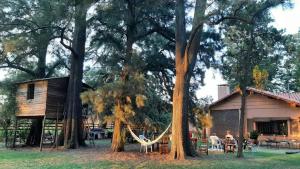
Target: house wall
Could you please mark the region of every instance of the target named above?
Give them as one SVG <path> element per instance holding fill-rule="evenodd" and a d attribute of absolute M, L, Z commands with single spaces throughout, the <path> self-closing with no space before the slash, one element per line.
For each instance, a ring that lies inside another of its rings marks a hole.
<path fill-rule="evenodd" d="M 227 129 L 228 130 L 229 130 L 233 136 L 237 136 L 238 134 L 239 114 L 239 110 L 235 109 L 231 110 L 215 110 L 210 112 L 211 116 L 213 117 L 212 122 L 213 120 L 213 127 L 210 129 L 210 133 L 216 133 L 216 135 L 222 138 L 223 137 L 225 137 Z"/>
<path fill-rule="evenodd" d="M 58 114 L 58 118 L 61 119 L 63 116 L 64 106 L 66 101 L 68 82 L 68 78 L 58 78 L 56 79 L 49 79 L 48 82 L 47 100 L 46 105 L 46 117 L 55 119 L 57 115 L 55 114 Z"/>
<path fill-rule="evenodd" d="M 45 114 L 46 105 L 47 91 L 47 81 L 36 81 L 38 82 L 33 82 L 29 83 L 19 84 L 16 95 L 16 98 L 18 106 L 18 111 L 16 112 L 16 116 L 19 117 L 26 117 L 24 116 L 31 117 L 44 116 Z M 28 84 L 32 84 L 33 83 L 35 84 L 34 93 L 34 99 L 28 100 L 27 101 L 27 96 Z"/>
<path fill-rule="evenodd" d="M 253 93 L 255 94 L 251 94 L 247 97 L 246 104 L 246 119 L 245 131 L 249 132 L 253 130 L 253 128 L 255 121 L 281 120 L 288 120 L 289 125 L 290 135 L 300 135 L 299 128 L 300 108 L 291 106 L 287 103 L 283 101 L 275 99 L 259 94 Z M 237 94 L 227 99 L 223 101 L 223 102 L 211 107 L 211 111 L 229 110 L 236 109 L 240 109 L 241 103 L 240 99 L 240 95 Z"/>

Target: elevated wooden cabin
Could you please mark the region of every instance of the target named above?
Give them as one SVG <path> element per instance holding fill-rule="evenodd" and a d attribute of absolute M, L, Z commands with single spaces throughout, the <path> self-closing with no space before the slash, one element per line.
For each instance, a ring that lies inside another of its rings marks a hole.
<path fill-rule="evenodd" d="M 69 77 L 62 77 L 58 78 L 50 78 L 38 79 L 17 83 L 18 87 L 16 97 L 18 108 L 18 110 L 15 115 L 19 118 L 40 118 L 46 116 L 47 119 L 57 119 L 55 118 L 61 119 L 63 118 L 64 106 L 66 101 L 68 84 Z M 91 88 L 89 86 L 83 83 L 83 89 Z"/>

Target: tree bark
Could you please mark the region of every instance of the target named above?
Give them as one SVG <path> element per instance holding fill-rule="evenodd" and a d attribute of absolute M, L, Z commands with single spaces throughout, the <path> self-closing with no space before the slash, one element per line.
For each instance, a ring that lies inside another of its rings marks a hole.
<path fill-rule="evenodd" d="M 48 31 L 49 30 L 44 30 L 40 33 L 42 34 L 34 35 L 37 36 L 36 41 L 36 43 L 38 51 L 37 56 L 38 54 L 38 60 L 37 67 L 35 71 L 35 78 L 44 78 L 46 75 L 46 61 L 47 49 L 50 42 L 51 33 L 50 35 Z M 41 118 L 37 118 L 39 119 L 33 119 L 32 122 L 29 133 L 26 140 L 26 145 L 31 146 L 38 146 L 40 145 L 42 129 L 42 123 L 43 119 Z"/>
<path fill-rule="evenodd" d="M 80 93 L 82 88 L 83 66 L 84 59 L 85 53 L 86 31 L 86 17 L 87 11 L 89 4 L 85 1 L 79 1 L 75 1 L 76 4 L 75 9 L 75 28 L 73 37 L 72 48 L 73 50 L 71 56 L 71 65 L 70 76 L 68 86 L 67 102 L 66 105 L 67 106 L 66 113 L 66 118 L 64 124 L 64 148 L 77 148 L 81 145 L 84 145 L 83 130 L 82 107 L 80 96 Z"/>
<path fill-rule="evenodd" d="M 41 140 L 42 126 L 42 119 L 38 118 L 40 119 L 33 119 L 32 122 L 30 129 L 29 135 L 28 136 L 26 140 L 26 145 L 33 146 L 39 146 Z"/>
<path fill-rule="evenodd" d="M 171 158 L 180 160 L 185 159 L 185 155 L 192 155 L 191 144 L 190 145 L 188 122 L 188 115 L 189 93 L 190 81 L 196 62 L 197 55 L 203 28 L 203 21 L 205 13 L 206 5 L 206 1 L 200 0 L 196 1 L 194 18 L 193 21 L 192 32 L 187 44 L 186 32 L 185 11 L 185 5 L 184 0 L 176 0 L 176 32 L 175 36 L 176 42 L 176 53 L 175 57 L 176 69 L 176 75 L 175 84 L 173 92 L 173 106 L 172 129 L 172 145 L 170 154 Z"/>
<path fill-rule="evenodd" d="M 240 111 L 239 126 L 239 130 L 238 145 L 238 149 L 237 156 L 238 158 L 242 158 L 243 156 L 243 149 L 244 133 L 244 129 L 245 113 L 246 100 L 247 94 L 246 87 L 243 87 L 241 97 L 241 106 Z"/>
<path fill-rule="evenodd" d="M 186 93 L 188 91 L 186 83 L 186 73 L 181 69 L 177 69 L 176 72 L 176 80 L 173 95 L 173 108 L 172 129 L 172 141 L 171 154 L 170 152 L 171 158 L 178 159 L 180 160 L 185 159 L 185 152 L 184 145 L 188 143 L 186 142 L 184 143 L 184 139 L 183 139 L 185 135 L 184 131 L 188 128 L 188 125 L 184 124 L 186 123 L 186 119 L 185 119 L 187 111 L 187 106 L 185 101 L 184 101 Z M 188 148 L 190 147 L 185 147 Z"/>
<path fill-rule="evenodd" d="M 132 61 L 133 49 L 133 45 L 136 39 L 134 38 L 135 36 L 136 25 L 135 10 L 135 2 L 127 1 L 126 2 L 127 5 L 125 22 L 126 24 L 126 40 L 125 57 L 123 69 L 121 73 L 121 78 L 124 83 L 128 83 L 127 80 L 135 70 L 132 69 Z M 112 151 L 117 152 L 124 151 L 124 147 L 125 141 L 122 135 L 122 123 L 120 119 L 120 114 L 115 115 L 114 129 L 113 134 L 112 143 L 111 147 Z M 117 99 L 117 106 L 120 106 L 121 102 L 122 99 Z"/>
<path fill-rule="evenodd" d="M 122 137 L 122 123 L 120 119 L 118 118 L 116 118 L 114 123 L 114 127 L 113 134 L 112 143 L 111 147 L 112 151 L 117 152 L 124 151 L 124 145 L 125 143 Z"/>
<path fill-rule="evenodd" d="M 5 146 L 7 149 L 8 145 L 8 126 L 4 126 L 6 127 L 2 127 L 4 128 L 5 142 Z"/>

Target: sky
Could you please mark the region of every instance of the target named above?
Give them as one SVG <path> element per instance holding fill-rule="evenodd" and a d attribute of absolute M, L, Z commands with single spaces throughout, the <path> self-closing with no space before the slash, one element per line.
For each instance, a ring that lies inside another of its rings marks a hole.
<path fill-rule="evenodd" d="M 294 6 L 292 9 L 284 9 L 280 6 L 275 8 L 271 10 L 271 15 L 273 16 L 274 20 L 275 21 L 271 24 L 279 29 L 284 29 L 286 30 L 286 34 L 296 34 L 300 28 L 300 0 L 293 0 Z M 206 70 L 206 76 L 204 80 L 205 85 L 201 89 L 197 91 L 197 97 L 199 98 L 201 97 L 212 96 L 214 100 L 218 100 L 217 95 L 218 94 L 217 87 L 218 84 L 222 84 L 226 83 L 219 71 L 211 69 L 210 68 L 207 72 Z"/>
<path fill-rule="evenodd" d="M 300 27 L 300 0 L 292 0 L 293 4 L 294 2 L 294 7 L 291 9 L 283 9 L 282 7 L 278 7 L 271 10 L 271 13 L 275 21 L 274 21 L 273 25 L 278 28 L 281 29 L 285 29 L 287 34 L 293 34 L 297 33 Z M 199 97 L 212 96 L 214 100 L 217 100 L 217 85 L 226 83 L 226 82 L 222 77 L 219 71 L 217 70 L 210 69 L 206 71 L 206 76 L 204 80 L 205 85 L 199 90 L 197 92 L 197 96 Z M 0 71 L 0 80 L 3 79 L 6 75 L 5 71 Z"/>

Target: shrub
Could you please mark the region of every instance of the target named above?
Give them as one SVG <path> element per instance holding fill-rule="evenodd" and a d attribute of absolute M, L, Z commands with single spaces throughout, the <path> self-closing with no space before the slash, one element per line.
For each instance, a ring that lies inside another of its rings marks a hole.
<path fill-rule="evenodd" d="M 250 139 L 258 140 L 257 139 L 259 135 L 259 132 L 255 130 L 254 130 L 250 132 Z"/>

